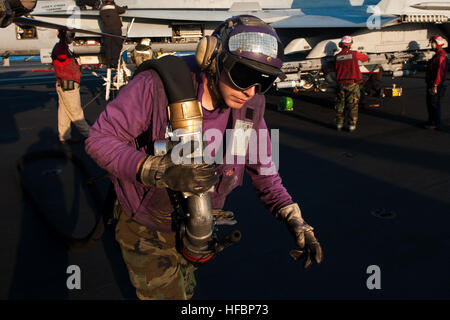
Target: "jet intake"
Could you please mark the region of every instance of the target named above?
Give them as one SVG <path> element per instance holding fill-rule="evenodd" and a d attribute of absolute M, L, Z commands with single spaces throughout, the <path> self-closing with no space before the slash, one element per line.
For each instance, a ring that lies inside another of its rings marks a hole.
<path fill-rule="evenodd" d="M 28 12 L 30 12 L 36 7 L 37 1 L 38 0 L 10 0 L 10 2 L 13 2 L 20 3 L 20 6 L 24 9 L 28 10 Z"/>
<path fill-rule="evenodd" d="M 0 27 L 5 28 L 13 22 L 13 19 L 27 14 L 31 12 L 36 6 L 38 0 L 0 0 Z"/>

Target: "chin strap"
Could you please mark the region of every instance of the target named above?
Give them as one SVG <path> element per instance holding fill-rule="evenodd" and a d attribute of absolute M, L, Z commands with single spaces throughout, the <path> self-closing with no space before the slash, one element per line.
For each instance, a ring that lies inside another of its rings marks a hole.
<path fill-rule="evenodd" d="M 217 103 L 220 108 L 220 113 L 222 113 L 226 112 L 229 107 L 226 104 L 219 90 L 220 72 L 217 66 L 215 67 L 216 71 L 217 72 L 213 73 L 209 71 L 206 73 L 208 80 L 208 88 L 213 95 Z"/>

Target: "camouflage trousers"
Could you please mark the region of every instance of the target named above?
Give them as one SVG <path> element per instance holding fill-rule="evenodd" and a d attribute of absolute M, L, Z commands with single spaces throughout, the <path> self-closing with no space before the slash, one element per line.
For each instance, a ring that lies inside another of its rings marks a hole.
<path fill-rule="evenodd" d="M 195 267 L 186 260 L 177 251 L 175 245 L 175 235 L 171 234 L 148 230 L 148 228 L 135 221 L 124 213 L 120 207 L 116 205 L 115 210 L 121 210 L 120 217 L 116 229 L 116 239 L 120 244 L 122 255 L 128 269 L 131 282 L 136 289 L 137 297 L 142 300 L 185 300 L 189 299 L 193 296 L 196 283 L 194 275 Z"/>
<path fill-rule="evenodd" d="M 352 83 L 348 84 L 344 84 L 338 85 L 337 89 L 336 106 L 336 125 L 343 125 L 347 117 L 348 120 L 348 125 L 356 125 L 358 118 L 358 107 L 360 96 L 360 85 L 357 83 Z"/>

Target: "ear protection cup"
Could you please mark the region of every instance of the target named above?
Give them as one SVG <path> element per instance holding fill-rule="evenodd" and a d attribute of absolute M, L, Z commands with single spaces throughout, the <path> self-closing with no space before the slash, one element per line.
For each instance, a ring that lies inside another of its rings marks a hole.
<path fill-rule="evenodd" d="M 219 48 L 220 44 L 219 39 L 215 36 L 205 36 L 198 43 L 195 55 L 196 61 L 198 65 L 201 69 L 205 69 L 209 67 L 217 52 Z"/>

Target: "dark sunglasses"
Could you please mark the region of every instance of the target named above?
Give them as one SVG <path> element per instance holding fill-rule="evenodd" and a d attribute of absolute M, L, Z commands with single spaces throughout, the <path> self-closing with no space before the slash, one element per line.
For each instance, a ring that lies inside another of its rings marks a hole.
<path fill-rule="evenodd" d="M 224 69 L 232 85 L 238 89 L 244 91 L 255 85 L 257 92 L 263 94 L 269 90 L 278 76 L 274 75 L 263 73 L 237 61 L 229 67 L 224 65 Z"/>

